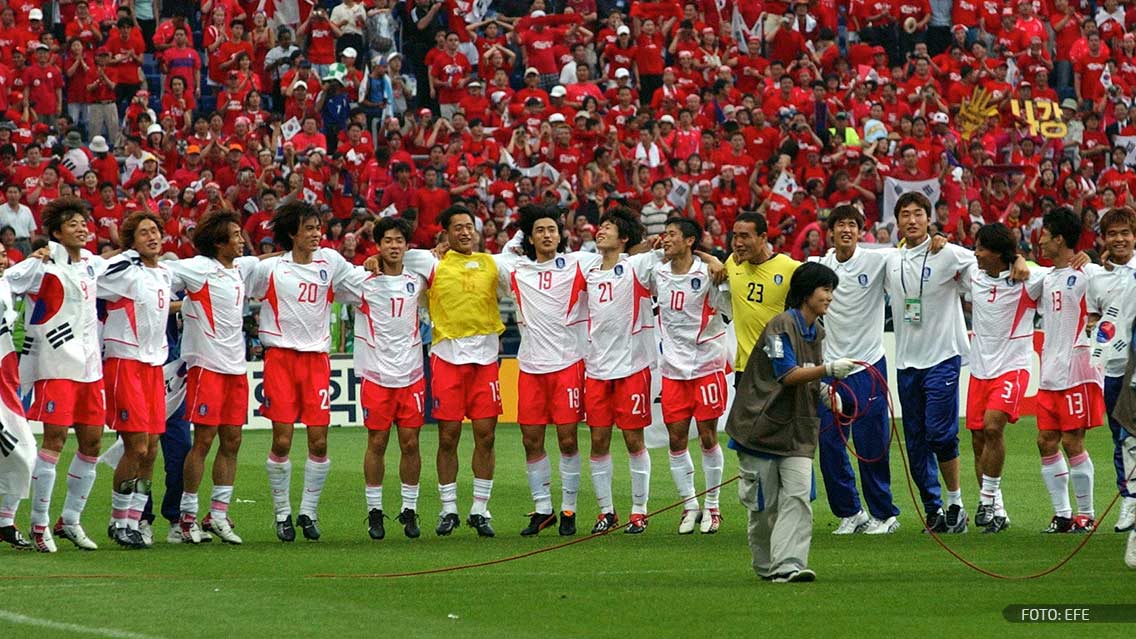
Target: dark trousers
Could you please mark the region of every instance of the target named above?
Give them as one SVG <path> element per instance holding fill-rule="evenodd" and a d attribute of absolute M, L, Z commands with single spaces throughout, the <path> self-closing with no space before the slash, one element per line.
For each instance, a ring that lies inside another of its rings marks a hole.
<path fill-rule="evenodd" d="M 937 514 L 942 506 L 938 464 L 959 457 L 958 420 L 959 414 L 958 381 L 961 361 L 958 355 L 926 369 L 909 368 L 896 371 L 903 414 L 903 427 L 912 478 L 918 487 L 927 514 Z"/>

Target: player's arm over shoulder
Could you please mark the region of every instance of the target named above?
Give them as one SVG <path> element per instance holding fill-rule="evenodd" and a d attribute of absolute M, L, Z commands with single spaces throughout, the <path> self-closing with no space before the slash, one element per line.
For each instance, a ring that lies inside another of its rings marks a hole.
<path fill-rule="evenodd" d="M 428 282 L 438 262 L 438 260 L 431 251 L 423 249 L 410 249 L 404 254 L 403 261 L 404 270 L 423 276 Z"/>

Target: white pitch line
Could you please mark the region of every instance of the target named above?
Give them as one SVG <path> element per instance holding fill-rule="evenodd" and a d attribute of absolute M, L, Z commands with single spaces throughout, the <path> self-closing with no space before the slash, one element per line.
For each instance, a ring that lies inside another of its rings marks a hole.
<path fill-rule="evenodd" d="M 28 616 L 0 609 L 0 621 L 5 621 L 14 624 L 31 626 L 74 633 L 104 637 L 112 639 L 158 639 L 153 636 L 122 630 L 107 628 L 90 627 L 72 623 L 60 622 Z"/>

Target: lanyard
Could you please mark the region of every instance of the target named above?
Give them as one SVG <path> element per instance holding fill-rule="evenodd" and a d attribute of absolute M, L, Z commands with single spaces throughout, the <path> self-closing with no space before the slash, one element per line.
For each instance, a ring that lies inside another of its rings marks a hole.
<path fill-rule="evenodd" d="M 919 273 L 919 294 L 918 299 L 922 298 L 924 282 L 923 274 L 925 270 L 930 249 L 929 245 L 925 251 L 921 267 Z M 908 296 L 905 280 L 906 262 L 907 262 L 906 257 L 903 257 L 901 264 L 900 279 L 901 277 L 901 286 L 903 290 L 905 298 Z"/>

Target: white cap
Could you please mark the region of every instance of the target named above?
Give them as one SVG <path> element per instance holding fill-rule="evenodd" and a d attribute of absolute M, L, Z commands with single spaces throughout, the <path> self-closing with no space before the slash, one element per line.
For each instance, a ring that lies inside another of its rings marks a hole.
<path fill-rule="evenodd" d="M 297 82 L 293 85 L 293 89 L 299 88 L 301 87 L 305 89 L 309 88 L 306 82 L 301 80 Z"/>
<path fill-rule="evenodd" d="M 546 13 L 542 10 L 536 10 L 531 13 L 531 17 L 536 18 L 545 17 Z"/>
<path fill-rule="evenodd" d="M 577 111 L 574 116 L 574 119 L 587 118 L 589 117 L 589 112 L 588 112 L 584 110 L 580 110 L 582 111 Z"/>
<path fill-rule="evenodd" d="M 659 121 L 662 123 L 668 123 L 674 126 L 675 122 L 674 117 L 669 114 L 666 114 L 661 117 Z"/>
<path fill-rule="evenodd" d="M 615 73 L 615 78 L 630 78 L 630 72 L 625 68 L 619 68 Z"/>
<path fill-rule="evenodd" d="M 164 133 L 163 127 L 159 124 L 155 123 L 150 125 L 147 130 L 146 133 L 147 136 L 155 133 Z"/>
<path fill-rule="evenodd" d="M 474 87 L 482 87 L 484 86 L 481 81 L 475 79 L 467 84 L 467 87 L 471 88 Z"/>
<path fill-rule="evenodd" d="M 497 103 L 504 99 L 506 97 L 507 93 L 503 91 L 496 91 L 491 94 L 490 98 L 492 102 Z"/>
<path fill-rule="evenodd" d="M 566 89 L 562 86 L 558 85 L 553 87 L 550 91 L 550 95 L 553 97 L 562 97 L 566 95 Z"/>
<path fill-rule="evenodd" d="M 524 74 L 526 76 L 531 74 L 540 75 L 539 71 L 534 67 L 527 67 Z"/>
<path fill-rule="evenodd" d="M 939 124 L 949 124 L 949 117 L 946 113 L 942 112 L 938 112 L 931 114 L 930 119 L 932 123 Z"/>
<path fill-rule="evenodd" d="M 617 35 L 629 34 L 631 33 L 629 27 L 625 25 L 621 25 L 617 30 Z"/>
<path fill-rule="evenodd" d="M 34 8 L 29 11 L 28 16 L 28 20 L 43 20 L 43 13 L 41 9 L 37 8 Z"/>
<path fill-rule="evenodd" d="M 99 135 L 92 137 L 89 147 L 91 151 L 98 153 L 104 153 L 109 152 L 109 146 L 104 136 Z"/>
<path fill-rule="evenodd" d="M 358 55 L 356 50 L 352 47 L 346 47 L 341 53 L 342 56 L 352 58 L 357 58 Z"/>
<path fill-rule="evenodd" d="M 551 123 L 562 123 L 566 122 L 564 115 L 560 113 L 554 113 L 549 116 L 548 121 Z"/>

